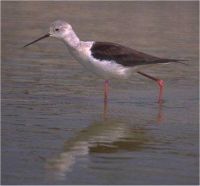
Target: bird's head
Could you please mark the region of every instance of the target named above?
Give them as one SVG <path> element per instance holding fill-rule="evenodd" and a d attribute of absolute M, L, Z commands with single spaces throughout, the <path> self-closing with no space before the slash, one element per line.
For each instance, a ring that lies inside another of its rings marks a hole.
<path fill-rule="evenodd" d="M 51 36 L 59 39 L 63 39 L 66 35 L 68 35 L 72 32 L 72 28 L 71 25 L 64 21 L 59 20 L 54 22 L 53 22 L 50 27 L 49 36 Z"/>
<path fill-rule="evenodd" d="M 71 25 L 64 21 L 58 20 L 54 22 L 53 22 L 50 27 L 49 33 L 48 33 L 41 37 L 31 42 L 24 46 L 25 47 L 30 45 L 38 41 L 48 37 L 54 37 L 62 40 L 63 39 L 72 32 L 72 28 Z"/>

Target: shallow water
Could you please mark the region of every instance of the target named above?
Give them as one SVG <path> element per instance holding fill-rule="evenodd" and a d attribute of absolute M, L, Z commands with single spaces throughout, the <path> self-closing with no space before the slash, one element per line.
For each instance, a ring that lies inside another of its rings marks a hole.
<path fill-rule="evenodd" d="M 2 2 L 2 91 L 2 184 L 161 184 L 198 184 L 198 134 L 199 130 L 198 123 L 198 2 Z M 165 80 L 165 87 L 164 102 L 160 105 L 156 103 L 158 90 L 155 83 L 138 75 L 133 77 L 128 81 L 111 80 L 110 96 L 108 106 L 103 104 L 103 80 L 84 70 L 69 54 L 63 44 L 54 39 L 47 39 L 25 49 L 21 49 L 22 46 L 46 33 L 51 22 L 61 18 L 71 23 L 81 39 L 117 42 L 144 52 L 161 57 L 188 59 L 188 66 L 177 64 L 173 64 L 145 69 L 146 72 L 159 77 Z"/>

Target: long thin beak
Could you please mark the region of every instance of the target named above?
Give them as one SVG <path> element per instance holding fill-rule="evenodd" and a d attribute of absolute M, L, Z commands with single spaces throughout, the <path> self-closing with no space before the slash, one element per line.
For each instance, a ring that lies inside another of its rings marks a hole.
<path fill-rule="evenodd" d="M 35 40 L 30 43 L 29 43 L 24 46 L 23 47 L 23 48 L 28 46 L 38 41 L 48 37 L 51 35 L 49 33 Z"/>

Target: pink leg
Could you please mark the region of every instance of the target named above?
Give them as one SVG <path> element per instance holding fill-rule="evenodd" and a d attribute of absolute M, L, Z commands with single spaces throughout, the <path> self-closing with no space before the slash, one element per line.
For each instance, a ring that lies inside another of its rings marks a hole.
<path fill-rule="evenodd" d="M 162 109 L 162 105 L 163 107 L 162 102 L 159 103 L 157 118 L 157 123 L 160 124 L 161 124 L 164 119 Z"/>
<path fill-rule="evenodd" d="M 164 81 L 162 80 L 157 80 L 158 85 L 160 90 L 159 91 L 159 97 L 158 102 L 161 103 L 162 101 L 163 93 Z"/>
<path fill-rule="evenodd" d="M 157 82 L 157 83 L 159 87 L 159 94 L 158 103 L 161 103 L 162 101 L 163 94 L 164 82 L 163 80 L 159 79 L 149 75 L 139 71 L 136 73 L 138 73 L 144 76 Z"/>
<path fill-rule="evenodd" d="M 104 102 L 107 102 L 109 90 L 109 81 L 107 80 L 105 80 L 104 85 Z"/>

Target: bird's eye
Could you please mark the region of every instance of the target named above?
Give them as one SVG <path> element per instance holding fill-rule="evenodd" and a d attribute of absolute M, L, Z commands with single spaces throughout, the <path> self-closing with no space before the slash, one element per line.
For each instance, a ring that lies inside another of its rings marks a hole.
<path fill-rule="evenodd" d="M 59 31 L 59 28 L 56 28 L 55 31 Z"/>

